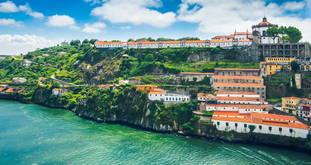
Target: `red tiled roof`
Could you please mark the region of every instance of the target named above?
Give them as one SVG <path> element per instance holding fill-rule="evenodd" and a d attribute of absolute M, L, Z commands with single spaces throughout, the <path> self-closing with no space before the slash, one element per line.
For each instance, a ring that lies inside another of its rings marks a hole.
<path fill-rule="evenodd" d="M 192 72 L 180 72 L 180 74 L 193 75 L 214 75 L 214 73 L 206 73 Z"/>
<path fill-rule="evenodd" d="M 198 93 L 197 96 L 198 97 L 211 98 L 215 98 L 217 97 L 211 94 L 202 93 Z"/>
<path fill-rule="evenodd" d="M 262 84 L 258 83 L 214 83 L 213 85 L 217 87 L 217 86 L 220 87 L 266 87 Z"/>
<path fill-rule="evenodd" d="M 234 68 L 215 68 L 215 72 L 217 70 L 233 70 L 246 71 L 260 71 L 260 69 L 248 69 Z"/>
<path fill-rule="evenodd" d="M 267 106 L 259 105 L 250 105 L 234 104 L 205 104 L 205 106 L 210 107 L 232 107 L 237 108 L 235 107 L 242 109 L 265 109 L 266 107 Z"/>
<path fill-rule="evenodd" d="M 279 115 L 273 114 L 255 113 L 245 114 L 241 114 L 237 112 L 216 111 L 215 111 L 213 114 L 212 120 L 216 120 L 229 121 L 238 122 L 251 123 L 267 125 L 278 126 L 285 127 L 298 128 L 307 130 L 311 127 L 298 121 L 296 117 L 292 116 Z"/>
<path fill-rule="evenodd" d="M 258 97 L 220 97 L 218 96 L 216 97 L 218 101 L 252 101 L 257 102 L 262 100 Z"/>
<path fill-rule="evenodd" d="M 226 94 L 241 95 L 259 95 L 257 93 L 253 92 L 244 92 L 230 91 L 219 91 L 218 90 L 217 95 L 220 94 Z"/>
<path fill-rule="evenodd" d="M 213 78 L 222 79 L 254 79 L 258 80 L 259 79 L 264 79 L 260 76 L 228 76 L 218 75 L 214 75 Z"/>
<path fill-rule="evenodd" d="M 12 88 L 7 89 L 5 92 L 8 93 L 13 93 L 14 91 L 14 89 Z"/>
<path fill-rule="evenodd" d="M 0 91 L 3 91 L 4 89 L 5 88 L 0 88 Z"/>

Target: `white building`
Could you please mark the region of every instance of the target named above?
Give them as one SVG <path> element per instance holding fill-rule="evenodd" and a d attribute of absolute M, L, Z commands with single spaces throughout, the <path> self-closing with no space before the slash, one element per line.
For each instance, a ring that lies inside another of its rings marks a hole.
<path fill-rule="evenodd" d="M 287 136 L 297 138 L 307 138 L 308 136 L 310 127 L 309 126 L 298 121 L 296 118 L 297 117 L 272 114 L 256 113 L 243 114 L 236 112 L 226 112 L 216 111 L 213 113 L 212 120 L 213 124 L 216 126 L 217 130 L 222 131 L 234 131 L 240 133 L 249 133 L 251 132 L 263 134 L 269 134 L 283 136 Z"/>
<path fill-rule="evenodd" d="M 14 83 L 26 83 L 27 81 L 27 79 L 22 77 L 15 77 L 12 79 Z"/>
<path fill-rule="evenodd" d="M 262 21 L 258 24 L 257 25 L 253 25 L 252 28 L 253 34 L 256 41 L 257 42 L 261 44 L 267 44 L 274 43 L 278 43 L 278 38 L 276 37 L 268 37 L 267 32 L 267 30 L 271 27 L 276 27 L 279 25 L 275 25 L 269 22 L 268 22 L 266 17 L 264 17 Z"/>
<path fill-rule="evenodd" d="M 32 62 L 33 61 L 28 60 L 24 60 L 22 64 L 24 67 L 28 67 L 31 66 Z"/>
<path fill-rule="evenodd" d="M 242 113 L 250 113 L 254 112 L 261 113 L 268 113 L 268 109 L 269 110 L 273 107 L 262 105 L 246 105 L 228 104 L 205 104 L 205 110 L 208 111 L 226 111 Z"/>
<path fill-rule="evenodd" d="M 152 91 L 151 90 L 148 94 L 149 101 L 150 100 L 156 101 L 155 100 L 167 102 L 189 102 L 190 100 L 190 95 L 186 94 L 172 93 L 167 93 L 165 90 L 157 88 Z"/>
<path fill-rule="evenodd" d="M 52 90 L 52 94 L 56 96 L 62 96 L 68 92 L 68 90 L 67 89 L 59 88 L 53 88 Z"/>

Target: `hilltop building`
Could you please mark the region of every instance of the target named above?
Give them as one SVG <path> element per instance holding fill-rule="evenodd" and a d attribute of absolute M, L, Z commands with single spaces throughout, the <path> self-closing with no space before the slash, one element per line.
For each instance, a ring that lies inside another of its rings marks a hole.
<path fill-rule="evenodd" d="M 253 33 L 252 34 L 254 37 L 254 41 L 260 44 L 267 44 L 274 43 L 278 43 L 278 38 L 276 37 L 269 37 L 267 34 L 267 30 L 272 27 L 278 27 L 278 25 L 268 22 L 266 17 L 264 17 L 262 21 L 263 22 L 258 23 L 257 25 L 253 25 L 252 28 Z"/>

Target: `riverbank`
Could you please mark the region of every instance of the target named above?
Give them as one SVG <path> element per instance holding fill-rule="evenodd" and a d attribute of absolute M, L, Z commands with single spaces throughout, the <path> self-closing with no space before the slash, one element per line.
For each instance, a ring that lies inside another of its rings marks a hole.
<path fill-rule="evenodd" d="M 306 139 L 301 139 L 271 135 L 250 133 L 252 134 L 244 134 L 233 132 L 223 132 L 219 131 L 210 123 L 206 123 L 195 120 L 194 116 L 188 114 L 188 111 L 178 114 L 179 118 L 189 115 L 189 118 L 182 119 L 185 121 L 177 121 L 176 117 L 172 116 L 173 119 L 167 118 L 172 115 L 167 113 L 171 111 L 175 112 L 174 108 L 167 110 L 152 109 L 155 107 L 160 106 L 160 103 L 154 103 L 144 99 L 144 95 L 130 88 L 126 89 L 127 91 L 126 95 L 132 99 L 126 99 L 120 98 L 123 102 L 120 104 L 112 104 L 113 106 L 109 107 L 103 104 L 102 100 L 98 100 L 97 95 L 95 101 L 91 99 L 83 99 L 83 102 L 76 105 L 68 104 L 64 98 L 59 97 L 55 97 L 48 93 L 50 89 L 38 88 L 33 96 L 32 101 L 26 101 L 17 96 L 7 97 L 6 99 L 18 100 L 22 102 L 33 103 L 53 108 L 60 108 L 72 111 L 79 117 L 101 123 L 119 124 L 129 126 L 138 129 L 146 130 L 159 133 L 166 133 L 177 134 L 185 136 L 190 136 L 199 138 L 203 138 L 215 140 L 220 140 L 233 143 L 258 144 L 262 144 L 270 146 L 274 146 L 307 151 L 311 154 L 311 147 L 310 142 Z M 155 113 L 163 113 L 160 120 L 156 120 L 155 117 L 160 115 L 155 115 Z M 103 105 L 105 109 L 102 108 Z"/>

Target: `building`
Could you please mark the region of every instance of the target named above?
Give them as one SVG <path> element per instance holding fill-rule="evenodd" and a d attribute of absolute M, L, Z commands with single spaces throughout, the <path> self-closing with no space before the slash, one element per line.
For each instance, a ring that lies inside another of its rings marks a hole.
<path fill-rule="evenodd" d="M 24 67 L 28 67 L 31 66 L 32 62 L 33 61 L 28 60 L 24 60 L 22 64 Z"/>
<path fill-rule="evenodd" d="M 261 62 L 260 63 L 261 72 L 262 76 L 266 76 L 276 74 L 277 72 L 284 71 L 291 71 L 291 62 L 295 61 L 297 59 L 293 58 L 277 57 L 267 57 L 266 56 L 265 61 Z"/>
<path fill-rule="evenodd" d="M 215 68 L 215 70 L 214 75 L 217 76 L 215 75 L 230 76 L 260 76 L 260 69 L 248 69 L 232 68 Z"/>
<path fill-rule="evenodd" d="M 213 83 L 256 83 L 263 84 L 264 82 L 263 78 L 259 76 L 226 76 L 220 75 L 217 75 L 213 76 Z"/>
<path fill-rule="evenodd" d="M 258 44 L 263 44 L 278 43 L 278 38 L 276 37 L 269 37 L 267 33 L 267 30 L 272 27 L 277 27 L 279 26 L 275 24 L 269 23 L 266 17 L 264 17 L 262 21 L 263 22 L 258 23 L 257 25 L 253 25 L 252 28 L 254 38 L 255 42 L 260 43 Z"/>
<path fill-rule="evenodd" d="M 23 84 L 21 83 L 26 83 L 27 81 L 27 79 L 22 77 L 15 77 L 12 79 L 14 83 Z"/>
<path fill-rule="evenodd" d="M 205 104 L 205 106 L 204 106 L 206 111 L 226 111 L 242 113 L 250 113 L 254 112 L 261 113 L 268 113 L 269 109 L 270 111 L 272 107 L 271 106 L 263 105 L 248 105 L 230 104 Z"/>
<path fill-rule="evenodd" d="M 283 111 L 288 112 L 286 113 L 290 113 L 296 115 L 297 115 L 297 105 L 301 102 L 301 98 L 295 97 L 282 97 L 282 107 Z"/>
<path fill-rule="evenodd" d="M 143 92 L 148 93 L 155 90 L 157 87 L 156 85 L 136 85 L 136 89 Z"/>
<path fill-rule="evenodd" d="M 212 38 L 212 39 L 208 41 L 210 43 L 210 47 L 215 47 L 228 48 L 232 48 L 233 46 L 240 47 L 250 46 L 252 43 L 253 37 L 252 33 L 246 32 L 235 32 L 235 33 L 228 35 L 220 36 L 216 36 Z"/>
<path fill-rule="evenodd" d="M 180 72 L 180 74 L 178 76 L 179 78 L 190 81 L 201 81 L 205 78 L 210 78 L 215 74 L 213 73 L 206 73 L 190 72 Z"/>
<path fill-rule="evenodd" d="M 310 127 L 309 126 L 298 121 L 296 117 L 292 116 L 278 115 L 274 114 L 258 113 L 253 112 L 251 113 L 242 113 L 226 111 L 216 111 L 213 113 L 212 120 L 213 124 L 216 126 L 217 130 L 222 131 L 234 131 L 240 133 L 251 133 L 268 134 L 275 135 L 292 137 L 297 138 L 307 138 L 308 136 Z"/>
<path fill-rule="evenodd" d="M 311 100 L 306 98 L 290 97 L 283 97 L 282 100 L 282 110 L 288 113 L 290 113 L 302 118 L 303 119 L 309 121 L 311 121 L 311 115 L 310 111 L 311 107 Z"/>
<path fill-rule="evenodd" d="M 149 92 L 148 95 L 148 99 L 151 100 L 156 101 L 173 102 L 189 102 L 190 100 L 190 95 L 185 93 L 177 93 L 167 92 L 164 90 L 159 88 L 155 88 L 154 90 Z"/>
<path fill-rule="evenodd" d="M 254 92 L 259 95 L 260 95 L 261 99 L 266 97 L 266 88 L 262 77 L 260 77 L 260 69 L 250 69 L 228 68 L 216 68 L 215 71 L 214 75 L 212 78 L 212 85 L 214 89 L 218 91 L 231 92 Z"/>
<path fill-rule="evenodd" d="M 198 93 L 197 96 L 197 100 L 201 102 L 205 102 L 216 101 L 216 96 L 215 96 L 211 94 L 202 93 Z"/>
<path fill-rule="evenodd" d="M 68 94 L 68 90 L 63 88 L 53 88 L 52 90 L 52 94 L 56 96 L 62 96 L 66 94 L 67 92 Z"/>
<path fill-rule="evenodd" d="M 134 49 L 141 48 L 169 48 L 192 47 L 209 47 L 209 42 L 204 40 L 178 41 L 146 41 L 142 40 L 144 41 L 130 42 L 124 42 L 118 41 L 116 42 L 100 41 L 95 42 L 95 47 L 98 48 L 110 48 L 117 49 L 115 48 L 126 49 L 136 48 Z"/>

